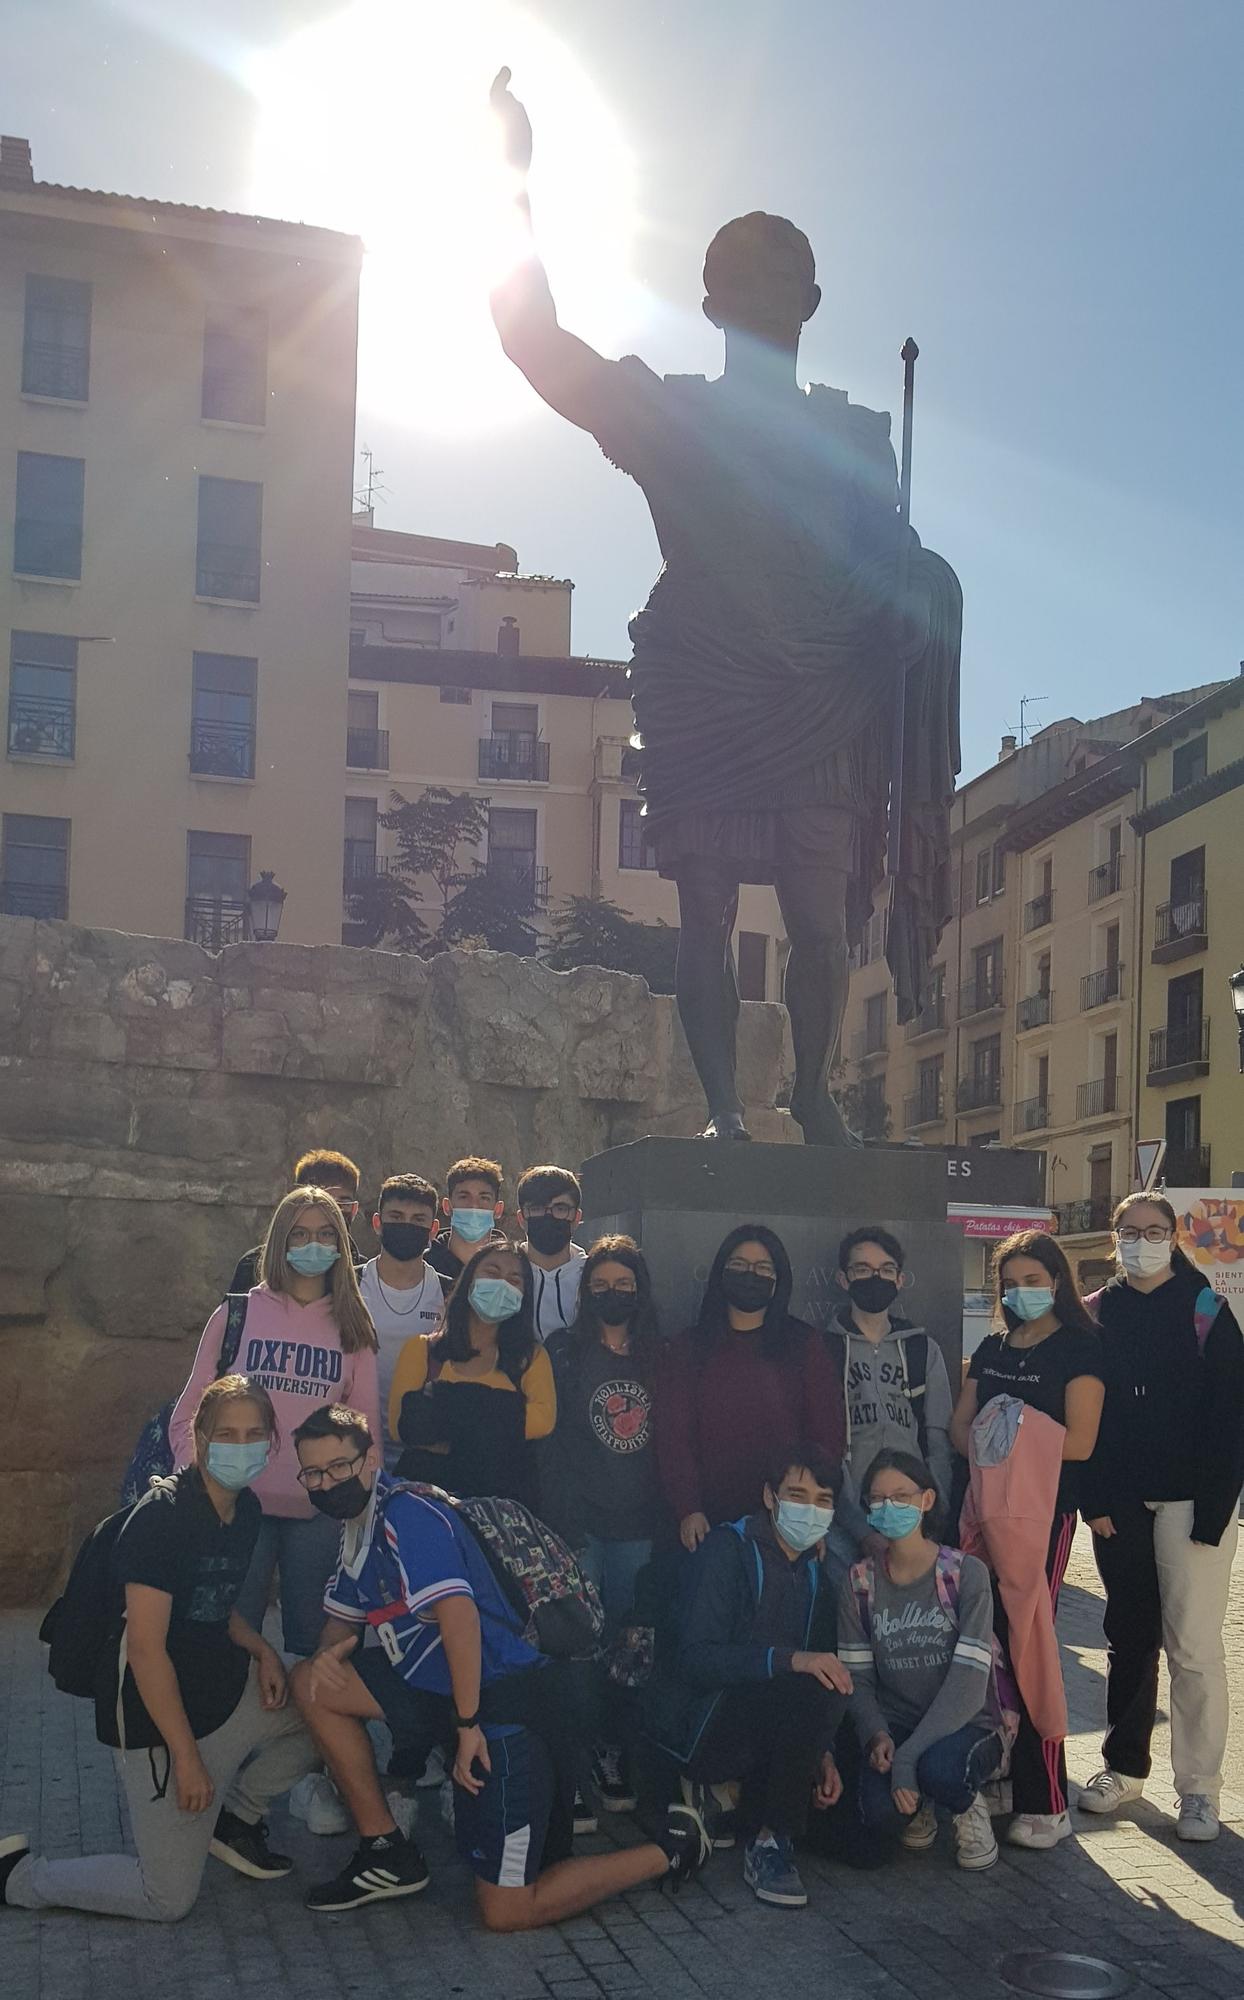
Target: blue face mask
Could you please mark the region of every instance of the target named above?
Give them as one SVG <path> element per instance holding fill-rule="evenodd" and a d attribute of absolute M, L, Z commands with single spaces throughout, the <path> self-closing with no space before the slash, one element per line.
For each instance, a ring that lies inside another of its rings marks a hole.
<path fill-rule="evenodd" d="M 470 1293 L 470 1304 L 480 1319 L 489 1323 L 498 1324 L 509 1319 L 521 1309 L 523 1302 L 523 1293 L 521 1289 L 500 1278 L 481 1278 L 473 1282 Z"/>
<path fill-rule="evenodd" d="M 1006 1289 L 1003 1294 L 1003 1305 L 1016 1317 L 1024 1321 L 1032 1321 L 1038 1319 L 1052 1310 L 1054 1302 L 1054 1290 L 1049 1287 L 1014 1286 Z"/>
<path fill-rule="evenodd" d="M 301 1276 L 325 1275 L 339 1259 L 340 1253 L 338 1248 L 314 1242 L 287 1250 L 287 1261 Z"/>
<path fill-rule="evenodd" d="M 250 1485 L 266 1467 L 270 1453 L 270 1440 L 247 1443 L 225 1442 L 209 1442 L 206 1455 L 206 1470 L 213 1480 L 227 1490 L 237 1492 Z"/>
<path fill-rule="evenodd" d="M 923 1510 L 915 1504 L 886 1500 L 871 1504 L 867 1511 L 869 1527 L 889 1541 L 901 1540 L 919 1527 L 923 1518 Z"/>
<path fill-rule="evenodd" d="M 466 1242 L 473 1243 L 481 1241 L 491 1233 L 495 1226 L 495 1216 L 493 1209 L 458 1208 L 451 1211 L 452 1231 Z"/>
<path fill-rule="evenodd" d="M 823 1539 L 833 1522 L 834 1512 L 832 1507 L 779 1499 L 774 1516 L 777 1532 L 788 1546 L 800 1552 L 810 1549 Z"/>

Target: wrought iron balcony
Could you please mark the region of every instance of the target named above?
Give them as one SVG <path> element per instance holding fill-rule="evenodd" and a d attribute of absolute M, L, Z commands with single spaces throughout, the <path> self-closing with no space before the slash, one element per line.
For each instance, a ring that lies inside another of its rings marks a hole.
<path fill-rule="evenodd" d="M 1091 905 L 1120 890 L 1122 883 L 1122 854 L 1117 854 L 1088 872 L 1088 900 Z"/>
<path fill-rule="evenodd" d="M 24 394 L 82 402 L 87 400 L 88 388 L 89 358 L 86 348 L 27 339 L 23 349 L 22 389 Z"/>
<path fill-rule="evenodd" d="M 1163 1164 L 1163 1177 L 1168 1187 L 1206 1188 L 1212 1186 L 1210 1145 L 1206 1144 L 1194 1147 L 1178 1148 L 1168 1147 Z"/>
<path fill-rule="evenodd" d="M 1020 1001 L 1017 1008 L 1017 1030 L 1021 1032 L 1049 1024 L 1052 1012 L 1052 995 L 1049 991 L 1029 996 Z"/>
<path fill-rule="evenodd" d="M 1118 1075 L 1109 1075 L 1078 1084 L 1076 1116 L 1079 1121 L 1118 1112 L 1119 1106 Z"/>
<path fill-rule="evenodd" d="M 885 1054 L 887 1046 L 887 1034 L 884 1024 L 879 1030 L 867 1027 L 854 1033 L 852 1037 L 852 1060 L 858 1063 Z"/>
<path fill-rule="evenodd" d="M 972 980 L 962 991 L 960 1005 L 960 1018 L 964 1019 L 999 1008 L 1003 1005 L 1003 979 L 1000 970 L 993 978 Z"/>
<path fill-rule="evenodd" d="M 924 1126 L 943 1123 L 945 1116 L 945 1091 L 940 1087 L 935 1089 L 921 1090 L 904 1099 L 904 1129 L 911 1130 Z"/>
<path fill-rule="evenodd" d="M 1123 964 L 1117 962 L 1083 976 L 1080 983 L 1080 1001 L 1081 1011 L 1088 1011 L 1121 997 Z"/>
<path fill-rule="evenodd" d="M 1024 931 L 1029 932 L 1052 923 L 1053 899 L 1052 892 L 1047 892 L 1027 902 L 1024 912 Z"/>
<path fill-rule="evenodd" d="M 1209 1068 L 1210 1018 L 1206 1018 L 1151 1031 L 1149 1045 L 1148 1079 L 1151 1083 L 1168 1072 L 1181 1072 L 1190 1075 L 1207 1073 Z"/>
<path fill-rule="evenodd" d="M 73 700 L 28 696 L 10 693 L 8 718 L 8 750 L 11 755 L 72 759 L 75 753 L 75 704 Z"/>
<path fill-rule="evenodd" d="M 388 771 L 389 766 L 389 732 L 385 730 L 349 727 L 347 731 L 347 767 L 357 769 Z"/>
<path fill-rule="evenodd" d="M 1101 1233 L 1109 1229 L 1112 1202 L 1110 1197 L 1092 1197 L 1085 1199 L 1056 1204 L 1059 1233 L 1063 1235 L 1077 1235 Z"/>
<path fill-rule="evenodd" d="M 200 541 L 197 552 L 196 575 L 196 594 L 202 597 L 257 604 L 260 597 L 260 561 L 258 552 L 255 548 Z"/>
<path fill-rule="evenodd" d="M 1191 896 L 1159 905 L 1156 910 L 1153 955 L 1154 962 L 1167 961 L 1205 950 L 1208 945 L 1208 913 L 1206 892 L 1202 889 Z"/>
<path fill-rule="evenodd" d="M 253 724 L 193 720 L 189 770 L 194 775 L 220 776 L 237 779 L 253 779 L 255 769 L 255 732 Z"/>
<path fill-rule="evenodd" d="M 908 1040 L 915 1040 L 925 1035 L 945 1031 L 947 1018 L 944 991 L 906 1025 L 905 1033 Z"/>
<path fill-rule="evenodd" d="M 213 952 L 220 952 L 225 946 L 241 942 L 246 935 L 247 911 L 245 903 L 239 899 L 199 895 L 186 898 L 184 932 L 186 938 Z"/>
<path fill-rule="evenodd" d="M 5 880 L 0 882 L 0 912 L 7 915 L 25 915 L 43 918 L 64 919 L 67 915 L 68 891 L 66 884 L 37 883 Z"/>
<path fill-rule="evenodd" d="M 1000 1105 L 1002 1100 L 1002 1080 L 1000 1071 L 992 1071 L 981 1074 L 959 1078 L 956 1097 L 957 1109 L 963 1113 L 985 1109 Z"/>
<path fill-rule="evenodd" d="M 489 858 L 485 865 L 485 873 L 510 887 L 520 912 L 533 913 L 547 907 L 550 891 L 550 870 L 546 867 L 535 867 L 534 858 L 520 851 L 503 850 Z"/>
<path fill-rule="evenodd" d="M 1050 1100 L 1046 1097 L 1035 1096 L 1017 1102 L 1014 1107 L 1013 1128 L 1016 1133 L 1028 1133 L 1047 1128 L 1051 1122 Z"/>
<path fill-rule="evenodd" d="M 347 894 L 379 876 L 389 874 L 395 866 L 394 857 L 377 854 L 374 840 L 347 837 L 344 842 L 343 861 L 343 885 Z"/>
<path fill-rule="evenodd" d="M 479 739 L 478 749 L 478 775 L 480 779 L 503 779 L 548 782 L 550 766 L 550 745 L 531 734 L 516 732 L 503 732 Z"/>

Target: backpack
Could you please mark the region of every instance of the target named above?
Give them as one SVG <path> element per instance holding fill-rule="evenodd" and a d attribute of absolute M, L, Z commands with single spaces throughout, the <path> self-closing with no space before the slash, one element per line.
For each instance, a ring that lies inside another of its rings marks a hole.
<path fill-rule="evenodd" d="M 1020 1717 L 1019 1696 L 1007 1659 L 996 1634 L 991 1633 L 990 1643 L 991 1657 L 986 1705 L 991 1721 L 1008 1753 L 1018 1734 Z M 938 1550 L 934 1573 L 937 1598 L 943 1611 L 957 1628 L 959 1623 L 959 1597 L 964 1551 L 942 1545 Z M 875 1562 L 868 1558 L 853 1565 L 848 1573 L 865 1641 L 872 1644 L 872 1620 L 875 1586 Z"/>
<path fill-rule="evenodd" d="M 411 1491 L 451 1507 L 478 1544 L 514 1616 L 516 1628 L 528 1643 L 551 1659 L 585 1658 L 595 1652 L 604 1630 L 605 1618 L 599 1595 L 564 1540 L 518 1501 L 501 1497 L 455 1497 L 432 1485 L 401 1481 L 391 1491 Z"/>
<path fill-rule="evenodd" d="M 178 1397 L 168 1402 L 147 1422 L 139 1436 L 122 1481 L 121 1498 L 123 1509 L 132 1506 L 148 1489 L 153 1479 L 171 1475 L 174 1467 L 169 1431 L 172 1416 Z M 248 1294 L 227 1294 L 227 1316 L 215 1373 L 217 1379 L 230 1372 L 238 1354 L 247 1316 Z"/>
<path fill-rule="evenodd" d="M 929 1334 L 919 1330 L 899 1334 L 898 1345 L 904 1392 L 912 1407 L 920 1456 L 927 1458 L 926 1394 L 928 1366 Z M 849 1415 L 849 1401 L 846 1390 L 846 1378 L 849 1362 L 849 1341 L 841 1328 L 835 1325 L 824 1328 L 824 1335 L 840 1366 L 843 1380 L 844 1406 Z"/>
<path fill-rule="evenodd" d="M 1203 1357 L 1209 1334 L 1226 1300 L 1223 1296 L 1215 1292 L 1212 1286 L 1206 1285 L 1199 1292 L 1194 1305 L 1194 1327 L 1198 1356 Z M 1095 1324 L 1099 1324 L 1098 1310 L 1105 1286 L 1084 1296 L 1082 1302 Z"/>
<path fill-rule="evenodd" d="M 39 1639 L 49 1647 L 48 1671 L 59 1692 L 91 1699 L 95 1694 L 101 1661 L 124 1623 L 124 1607 L 113 1578 L 112 1561 L 117 1542 L 135 1508 L 131 1503 L 100 1521 L 84 1540 L 75 1556 L 64 1591 L 47 1611 L 39 1629 Z"/>

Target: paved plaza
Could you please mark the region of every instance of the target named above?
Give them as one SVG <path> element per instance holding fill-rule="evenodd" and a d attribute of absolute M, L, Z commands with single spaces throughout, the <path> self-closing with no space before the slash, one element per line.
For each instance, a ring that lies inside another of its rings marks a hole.
<path fill-rule="evenodd" d="M 596 2000 L 596 1996 L 650 1993 L 667 2000 L 742 2000 L 801 1992 L 860 2000 L 883 1994 L 980 2000 L 1012 1993 L 997 1970 L 1006 1953 L 1059 1948 L 1101 1956 L 1130 1971 L 1136 2000 L 1238 2000 L 1244 1980 L 1244 1562 L 1238 1561 L 1227 1640 L 1238 1688 L 1222 1837 L 1214 1846 L 1189 1847 L 1175 1840 L 1164 1733 L 1151 1794 L 1136 1813 L 1114 1822 L 1077 1815 L 1078 1838 L 1045 1855 L 1003 1847 L 1001 1864 L 981 1877 L 956 1872 L 945 1835 L 930 1856 L 901 1856 L 887 1869 L 864 1874 L 808 1859 L 809 1909 L 799 1913 L 761 1908 L 743 1887 L 739 1854 L 723 1854 L 678 1901 L 646 1889 L 549 1933 L 488 1937 L 473 1922 L 469 1882 L 440 1823 L 435 1793 L 420 1794 L 421 1836 L 433 1866 L 433 1886 L 418 1899 L 339 1917 L 314 1917 L 300 1905 L 304 1886 L 341 1863 L 351 1842 L 318 1840 L 280 1814 L 274 1843 L 295 1855 L 298 1871 L 282 1884 L 254 1886 L 210 1861 L 201 1901 L 186 1922 L 172 1928 L 73 1915 L 0 1914 L 0 1995 L 9 2000 L 178 2000 L 332 2000 L 332 1996 L 473 1996 L 475 2000 Z M 95 1743 L 90 1705 L 56 1695 L 46 1675 L 34 1613 L 0 1618 L 0 1832 L 30 1829 L 39 1847 L 54 1855 L 115 1848 L 124 1837 L 110 1754 Z M 1073 1719 L 1072 1776 L 1083 1781 L 1095 1767 L 1103 1695 L 1100 1602 L 1086 1532 L 1079 1530 L 1061 1620 Z M 634 1837 L 625 1820 L 595 1839 Z"/>

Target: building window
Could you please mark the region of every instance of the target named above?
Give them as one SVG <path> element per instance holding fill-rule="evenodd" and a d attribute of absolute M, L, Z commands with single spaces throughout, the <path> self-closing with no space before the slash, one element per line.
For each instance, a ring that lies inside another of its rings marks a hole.
<path fill-rule="evenodd" d="M 884 992 L 869 995 L 865 1001 L 864 1054 L 873 1054 L 884 1050 L 886 1044 L 888 995 Z"/>
<path fill-rule="evenodd" d="M 377 872 L 378 804 L 374 798 L 346 797 L 343 881 L 348 892 L 351 885 L 375 876 Z"/>
<path fill-rule="evenodd" d="M 739 931 L 736 943 L 739 999 L 747 1001 L 764 1001 L 767 996 L 767 975 L 768 939 L 765 934 Z"/>
<path fill-rule="evenodd" d="M 992 867 L 992 892 L 994 896 L 1004 893 L 1006 872 L 1006 849 L 999 843 L 993 848 Z"/>
<path fill-rule="evenodd" d="M 246 925 L 246 897 L 250 876 L 250 836 L 191 830 L 187 835 L 187 894 L 184 936 L 214 951 L 244 938 Z"/>
<path fill-rule="evenodd" d="M 389 732 L 378 728 L 378 691 L 350 689 L 347 696 L 347 764 L 350 768 L 372 770 L 387 770 L 389 765 Z"/>
<path fill-rule="evenodd" d="M 198 499 L 198 536 L 196 570 L 196 593 L 201 597 L 256 604 L 260 598 L 262 486 L 257 483 L 200 476 Z"/>
<path fill-rule="evenodd" d="M 493 702 L 492 709 L 491 735 L 480 742 L 478 776 L 482 779 L 524 779 L 547 782 L 549 775 L 549 744 L 539 741 L 539 711 L 535 704 Z"/>
<path fill-rule="evenodd" d="M 981 849 L 976 858 L 976 901 L 978 905 L 990 901 L 992 889 L 992 857 L 990 849 Z"/>
<path fill-rule="evenodd" d="M 620 869 L 643 870 L 654 870 L 657 866 L 655 851 L 645 838 L 641 801 L 623 798 L 620 802 L 619 817 L 619 842 L 618 865 Z"/>
<path fill-rule="evenodd" d="M 71 760 L 75 752 L 77 640 L 66 636 L 14 631 L 11 636 L 8 723 L 8 748 L 9 754 Z"/>
<path fill-rule="evenodd" d="M 536 898 L 539 888 L 536 864 L 537 838 L 537 814 L 534 809 L 490 808 L 488 815 L 488 847 L 486 867 L 489 873 Z"/>
<path fill-rule="evenodd" d="M 442 704 L 470 706 L 472 699 L 472 692 L 469 688 L 453 686 L 441 686 L 439 690 L 439 699 Z"/>
<path fill-rule="evenodd" d="M 89 283 L 31 275 L 26 280 L 22 389 L 28 395 L 85 402 L 88 396 L 91 307 L 92 290 Z"/>
<path fill-rule="evenodd" d="M 1172 791 L 1176 792 L 1195 783 L 1207 774 L 1208 764 L 1208 734 L 1202 734 L 1174 748 L 1172 763 Z"/>
<path fill-rule="evenodd" d="M 239 309 L 226 316 L 209 317 L 205 325 L 201 411 L 203 418 L 258 427 L 265 423 L 267 390 L 267 325 L 265 313 L 256 309 Z"/>
<path fill-rule="evenodd" d="M 193 658 L 192 719 L 190 766 L 192 774 L 252 780 L 255 769 L 255 731 L 257 660 L 227 655 L 196 653 Z"/>
<path fill-rule="evenodd" d="M 972 980 L 968 990 L 967 1012 L 979 1012 L 1001 1003 L 1002 994 L 1002 939 L 997 939 L 973 951 L 973 965 Z"/>
<path fill-rule="evenodd" d="M 83 535 L 84 463 L 82 459 L 19 451 L 18 459 L 13 567 L 16 573 L 40 577 L 76 579 L 81 577 Z"/>
<path fill-rule="evenodd" d="M 0 854 L 0 908 L 5 914 L 64 919 L 67 915 L 70 824 L 68 819 L 5 813 L 0 827 L 3 842 Z"/>

